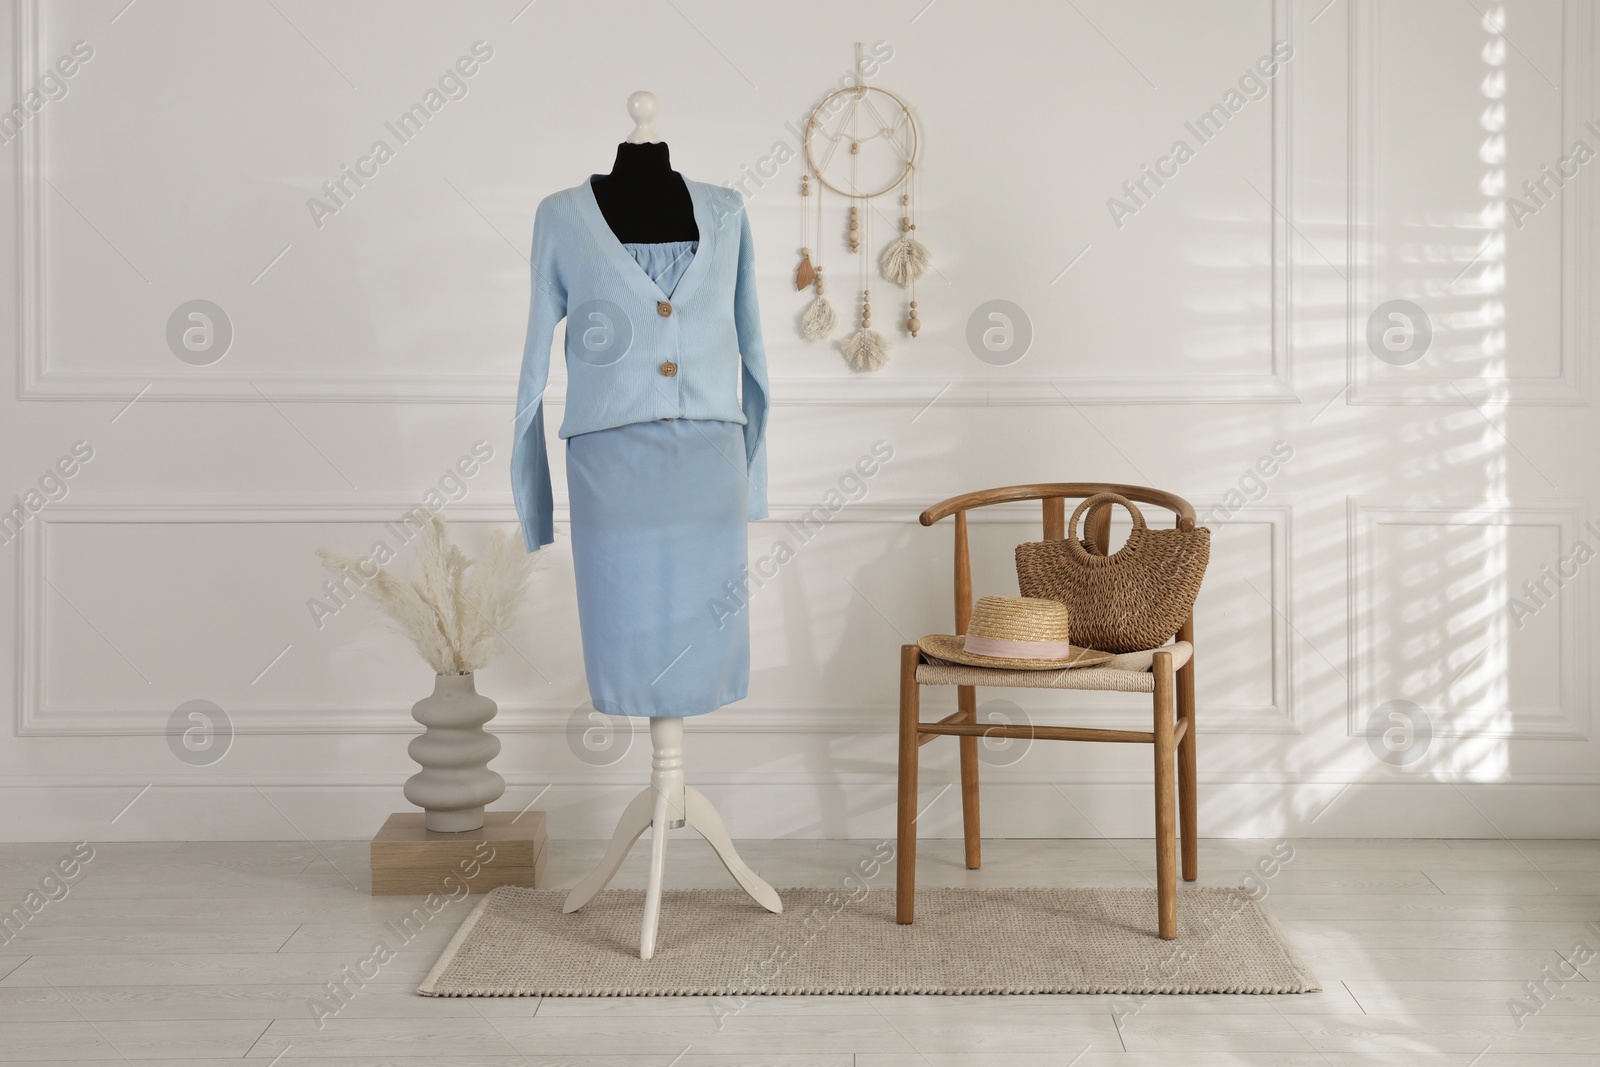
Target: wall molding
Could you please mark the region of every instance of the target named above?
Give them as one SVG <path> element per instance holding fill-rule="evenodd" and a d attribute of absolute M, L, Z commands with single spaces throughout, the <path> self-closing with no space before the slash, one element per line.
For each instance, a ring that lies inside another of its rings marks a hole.
<path fill-rule="evenodd" d="M 0 783 L 0 796 L 7 790 L 68 788 L 85 789 L 127 789 L 130 796 L 143 788 L 219 790 L 265 788 L 393 789 L 416 769 L 410 762 L 395 772 L 304 771 L 240 772 L 226 770 L 228 759 L 209 767 L 136 774 L 121 772 L 6 775 Z M 1301 787 L 1335 790 L 1345 786 L 1424 786 L 1459 784 L 1517 786 L 1600 786 L 1600 772 L 1518 771 L 1514 778 L 1473 767 L 1444 770 L 1392 769 L 1384 765 L 1361 771 L 1347 769 L 1307 770 L 1291 774 L 1274 770 L 1207 769 L 1202 761 L 1199 781 L 1204 785 L 1242 785 Z M 787 786 L 893 786 L 894 747 L 891 743 L 880 750 L 885 760 L 882 772 L 854 770 L 787 771 L 764 769 L 758 771 L 696 770 L 696 782 L 729 787 L 768 784 Z M 637 786 L 640 768 L 649 774 L 648 748 L 640 750 L 638 766 L 631 759 L 608 768 L 583 766 L 548 774 L 500 768 L 509 793 L 523 790 L 607 788 Z M 1017 767 L 983 770 L 997 784 L 1012 786 L 1133 786 L 1148 790 L 1151 778 L 1143 765 L 1135 772 L 1076 769 L 1069 784 L 1054 776 L 1022 773 Z M 953 757 L 945 768 L 925 767 L 923 775 L 942 783 L 955 778 Z M 648 742 L 648 728 L 641 727 L 637 735 Z"/>
<path fill-rule="evenodd" d="M 840 362 L 837 376 L 771 378 L 774 406 L 924 406 L 938 396 L 940 403 L 964 407 L 1064 405 L 1063 393 L 1075 404 L 1127 405 L 1299 403 L 1293 384 L 1293 268 L 1290 242 L 1295 211 L 1291 148 L 1297 64 L 1290 62 L 1269 85 L 1272 111 L 1270 244 L 1273 265 L 1269 285 L 1271 370 L 1258 374 L 966 378 L 898 377 L 894 368 L 878 378 L 852 374 Z M 43 194 L 48 122 L 30 122 L 17 141 L 19 399 L 41 401 L 127 401 L 133 398 L 172 401 L 282 401 L 352 403 L 515 404 L 517 375 L 402 374 L 398 375 L 302 374 L 248 377 L 207 368 L 161 374 L 61 370 L 51 366 L 49 352 L 46 227 L 47 201 Z M 41 0 L 16 0 L 14 59 L 20 84 L 30 84 L 40 62 Z M 1269 37 L 1296 41 L 1298 0 L 1273 0 Z M 565 382 L 555 381 L 545 397 L 550 404 L 563 404 Z"/>
<path fill-rule="evenodd" d="M 1201 831 L 1207 839 L 1343 838 L 1592 838 L 1600 834 L 1600 782 L 1521 783 L 1350 779 L 1307 784 L 1229 781 L 1201 777 Z M 124 783 L 8 782 L 0 786 L 0 798 L 20 839 L 40 841 L 323 840 L 365 841 L 388 813 L 402 806 L 399 772 L 389 781 L 343 785 L 263 779 L 150 784 L 149 777 Z M 739 780 L 697 775 L 697 782 L 724 812 L 734 837 L 745 839 L 893 838 L 895 804 L 892 768 L 875 780 L 846 783 Z M 1153 830 L 1148 781 L 1015 781 L 990 771 L 983 784 L 985 834 L 992 838 L 1149 839 Z M 551 837 L 567 840 L 608 838 L 618 811 L 639 785 L 637 774 L 628 778 L 558 783 L 535 802 L 549 817 Z M 927 842 L 960 838 L 960 798 L 951 770 L 924 774 L 919 838 Z M 534 799 L 548 783 L 514 784 L 495 809 L 514 810 Z"/>
<path fill-rule="evenodd" d="M 281 523 L 385 522 L 395 520 L 415 503 L 393 494 L 172 493 L 78 493 L 37 513 L 17 538 L 16 695 L 15 732 L 20 736 L 159 736 L 165 732 L 171 707 L 60 707 L 50 701 L 46 674 L 51 632 L 47 592 L 51 529 L 64 524 Z M 1244 505 L 1228 522 L 1266 525 L 1271 532 L 1271 588 L 1251 594 L 1266 597 L 1272 614 L 1272 643 L 1268 660 L 1273 698 L 1269 705 L 1205 704 L 1201 709 L 1201 733 L 1298 734 L 1293 704 L 1292 506 Z M 893 733 L 898 712 L 892 703 L 856 703 L 826 706 L 746 705 L 736 714 L 689 718 L 690 732 L 737 734 L 871 735 Z M 286 707 L 226 708 L 236 734 L 409 734 L 416 729 L 392 703 L 355 708 L 346 704 L 320 705 L 302 701 Z M 1058 721 L 1117 728 L 1127 723 L 1131 701 L 1111 695 L 1077 694 L 1068 705 L 1033 716 L 1040 725 Z M 563 734 L 573 710 L 570 706 L 502 703 L 494 723 L 496 733 Z M 830 523 L 914 526 L 926 500 L 867 499 L 845 507 Z M 517 518 L 509 493 L 477 493 L 446 508 L 452 523 L 516 524 Z M 970 515 L 973 524 L 1037 523 L 1039 506 L 1015 504 L 986 508 Z M 800 521 L 817 501 L 790 497 L 771 500 L 769 524 Z M 564 504 L 555 509 L 559 544 L 567 514 Z M 1196 640 L 1204 657 L 1205 633 Z M 885 642 L 885 657 L 895 645 Z"/>
<path fill-rule="evenodd" d="M 1540 505 L 1486 505 L 1479 501 L 1420 503 L 1399 498 L 1349 498 L 1347 502 L 1348 527 L 1349 625 L 1351 653 L 1347 723 L 1350 736 L 1367 736 L 1365 717 L 1387 700 L 1407 698 L 1407 694 L 1380 689 L 1374 655 L 1381 638 L 1376 617 L 1376 597 L 1381 582 L 1372 558 L 1372 543 L 1379 525 L 1553 526 L 1559 529 L 1563 552 L 1569 552 L 1583 525 L 1584 504 L 1577 500 L 1550 501 Z M 1467 709 L 1471 713 L 1509 720 L 1509 725 L 1451 721 L 1436 715 L 1432 730 L 1435 737 L 1523 739 L 1588 739 L 1591 729 L 1591 617 L 1587 582 L 1579 579 L 1564 586 L 1556 606 L 1561 633 L 1560 699 L 1557 708 L 1519 708 Z M 1505 578 L 1511 595 L 1520 595 L 1509 575 Z"/>
<path fill-rule="evenodd" d="M 1590 310 L 1595 248 L 1593 198 L 1587 183 L 1573 182 L 1561 190 L 1560 375 L 1552 378 L 1520 376 L 1455 378 L 1423 374 L 1414 367 L 1388 370 L 1366 349 L 1366 318 L 1381 301 L 1403 294 L 1377 292 L 1373 276 L 1377 153 L 1376 117 L 1382 104 L 1377 83 L 1379 37 L 1378 12 L 1383 8 L 1373 0 L 1351 0 L 1347 11 L 1349 83 L 1347 265 L 1350 320 L 1347 329 L 1347 403 L 1354 405 L 1434 404 L 1452 406 L 1486 402 L 1519 405 L 1587 405 L 1590 355 L 1594 351 Z M 1575 0 L 1561 0 L 1563 24 L 1560 119 L 1560 145 L 1569 147 L 1580 135 L 1592 142 L 1581 123 L 1597 113 L 1593 64 L 1596 19 L 1591 5 Z"/>

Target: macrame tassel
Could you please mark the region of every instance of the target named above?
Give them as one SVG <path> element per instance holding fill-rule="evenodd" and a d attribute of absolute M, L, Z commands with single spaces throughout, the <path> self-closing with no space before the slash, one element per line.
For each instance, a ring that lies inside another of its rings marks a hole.
<path fill-rule="evenodd" d="M 819 295 L 810 304 L 802 319 L 802 332 L 808 340 L 820 340 L 828 336 L 836 326 L 837 318 L 833 307 L 824 297 Z"/>
<path fill-rule="evenodd" d="M 908 234 L 903 234 L 885 248 L 880 260 L 880 267 L 885 278 L 903 287 L 918 279 L 926 270 L 930 257 L 926 247 Z"/>
<path fill-rule="evenodd" d="M 841 342 L 841 349 L 850 366 L 856 371 L 874 371 L 884 366 L 888 359 L 888 347 L 879 332 L 863 328 Z"/>

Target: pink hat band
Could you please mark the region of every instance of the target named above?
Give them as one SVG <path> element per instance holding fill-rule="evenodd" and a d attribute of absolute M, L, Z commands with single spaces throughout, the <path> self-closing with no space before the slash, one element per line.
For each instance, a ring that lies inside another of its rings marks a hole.
<path fill-rule="evenodd" d="M 970 654 L 995 658 L 1029 660 L 1050 660 L 1065 659 L 1072 655 L 1072 649 L 1068 641 L 1034 641 L 991 638 L 969 634 L 964 637 L 963 650 Z"/>

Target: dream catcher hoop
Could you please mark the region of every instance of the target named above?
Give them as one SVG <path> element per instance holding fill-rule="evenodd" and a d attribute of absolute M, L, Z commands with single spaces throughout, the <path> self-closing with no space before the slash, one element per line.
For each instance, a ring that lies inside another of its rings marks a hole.
<path fill-rule="evenodd" d="M 810 340 L 827 339 L 837 324 L 837 315 L 823 293 L 823 191 L 833 192 L 850 200 L 844 247 L 858 258 L 861 288 L 859 327 L 839 343 L 849 366 L 858 371 L 879 370 L 888 360 L 888 347 L 883 335 L 872 329 L 871 294 L 868 284 L 872 199 L 900 191 L 900 233 L 877 258 L 884 278 L 909 291 L 904 330 L 915 339 L 920 329 L 915 283 L 930 263 L 927 249 L 916 239 L 915 200 L 918 134 L 915 121 L 907 104 L 888 90 L 863 84 L 860 43 L 856 44 L 857 84 L 826 95 L 806 120 L 804 142 L 805 171 L 802 176 L 802 248 L 795 279 L 797 291 L 813 287 L 815 296 L 802 318 L 802 333 Z M 812 177 L 816 179 L 816 211 L 811 209 Z M 846 148 L 844 161 L 835 162 L 839 148 Z M 869 173 L 863 174 L 863 155 L 868 156 Z"/>

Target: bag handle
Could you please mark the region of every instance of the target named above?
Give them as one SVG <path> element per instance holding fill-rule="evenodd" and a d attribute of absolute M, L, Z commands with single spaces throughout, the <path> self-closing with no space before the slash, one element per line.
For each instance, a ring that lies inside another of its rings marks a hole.
<path fill-rule="evenodd" d="M 1066 530 L 1066 540 L 1069 552 L 1076 556 L 1087 558 L 1089 554 L 1083 546 L 1078 534 L 1079 522 L 1084 513 L 1090 508 L 1105 504 L 1118 504 L 1130 513 L 1134 530 L 1138 531 L 1146 529 L 1146 524 L 1141 512 L 1130 500 L 1118 494 L 1106 492 L 1094 495 L 1083 500 L 1072 514 Z M 1112 553 L 1100 558 L 1110 559 L 1121 553 L 1123 549 L 1119 549 L 1117 553 Z"/>

